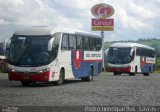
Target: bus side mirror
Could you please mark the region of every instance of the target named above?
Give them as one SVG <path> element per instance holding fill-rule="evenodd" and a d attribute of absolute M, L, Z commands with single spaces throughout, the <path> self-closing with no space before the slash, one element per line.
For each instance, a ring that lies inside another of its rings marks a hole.
<path fill-rule="evenodd" d="M 7 38 L 4 43 L 3 46 L 3 47 L 4 54 L 7 58 L 9 54 L 10 45 L 11 41 L 11 38 Z"/>
<path fill-rule="evenodd" d="M 134 58 L 135 53 L 134 49 L 131 49 L 130 53 L 131 59 L 132 61 Z"/>
<path fill-rule="evenodd" d="M 132 56 L 134 51 L 135 50 L 131 49 L 130 54 L 130 56 Z"/>
<path fill-rule="evenodd" d="M 4 43 L 3 46 L 3 50 L 6 51 L 9 49 L 11 41 L 11 38 L 7 38 Z"/>
<path fill-rule="evenodd" d="M 52 51 L 52 47 L 54 46 L 52 46 L 55 38 L 51 38 L 49 41 L 48 46 L 48 51 Z"/>
<path fill-rule="evenodd" d="M 109 49 L 110 48 L 106 49 L 105 54 L 107 57 Z"/>

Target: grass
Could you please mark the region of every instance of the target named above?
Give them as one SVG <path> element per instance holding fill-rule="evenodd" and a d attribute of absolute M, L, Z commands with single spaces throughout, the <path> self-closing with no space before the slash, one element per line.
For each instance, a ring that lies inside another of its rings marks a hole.
<path fill-rule="evenodd" d="M 154 73 L 160 73 L 160 70 L 155 70 Z"/>

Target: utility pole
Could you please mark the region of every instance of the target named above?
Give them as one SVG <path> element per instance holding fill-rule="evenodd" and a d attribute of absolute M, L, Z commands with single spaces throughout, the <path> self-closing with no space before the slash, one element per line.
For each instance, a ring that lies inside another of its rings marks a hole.
<path fill-rule="evenodd" d="M 110 18 L 108 18 L 114 14 L 114 9 L 111 5 L 104 3 L 100 3 L 95 5 L 94 5 L 91 10 L 92 15 L 97 18 L 92 18 L 92 22 L 91 23 L 92 27 L 92 31 L 101 31 L 102 45 L 102 70 L 105 71 L 105 67 L 104 58 L 105 58 L 104 51 L 104 31 L 113 31 L 114 29 L 114 19 Z M 109 19 L 106 19 L 107 18 Z"/>
<path fill-rule="evenodd" d="M 102 70 L 104 71 L 105 70 L 104 57 L 104 31 L 102 29 L 101 33 L 102 43 Z"/>

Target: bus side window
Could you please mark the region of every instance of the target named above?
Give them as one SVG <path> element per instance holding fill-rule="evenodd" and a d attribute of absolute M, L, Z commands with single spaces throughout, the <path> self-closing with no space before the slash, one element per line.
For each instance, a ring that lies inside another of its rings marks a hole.
<path fill-rule="evenodd" d="M 155 57 L 156 54 L 155 51 L 150 52 L 152 53 L 151 56 L 151 57 Z"/>
<path fill-rule="evenodd" d="M 155 51 L 154 50 L 150 50 L 150 54 L 149 57 L 154 58 L 155 56 Z"/>
<path fill-rule="evenodd" d="M 82 36 L 77 36 L 77 43 L 76 41 L 77 45 L 77 49 L 82 49 L 82 44 L 83 46 L 82 41 Z"/>
<path fill-rule="evenodd" d="M 76 49 L 76 37 L 73 35 L 69 35 L 69 49 L 71 50 L 72 49 Z"/>
<path fill-rule="evenodd" d="M 97 39 L 96 40 L 96 50 L 100 50 L 102 45 L 102 42 L 100 38 L 99 38 Z"/>
<path fill-rule="evenodd" d="M 89 44 L 90 46 L 89 41 L 89 37 L 83 37 L 83 49 L 85 50 L 89 50 L 90 47 Z"/>
<path fill-rule="evenodd" d="M 145 50 L 145 56 L 148 57 L 149 53 L 148 54 L 149 50 L 145 49 L 144 52 Z"/>
<path fill-rule="evenodd" d="M 141 55 L 141 56 L 145 56 L 145 49 L 143 48 L 142 47 L 140 51 Z"/>
<path fill-rule="evenodd" d="M 136 55 L 139 56 L 139 48 L 136 48 Z"/>
<path fill-rule="evenodd" d="M 147 50 L 147 57 L 152 57 L 152 51 L 151 50 Z"/>
<path fill-rule="evenodd" d="M 68 50 L 68 35 L 66 34 L 64 34 L 62 38 L 62 44 L 61 49 L 64 50 Z"/>
<path fill-rule="evenodd" d="M 94 38 L 90 38 L 90 50 L 94 50 L 95 52 L 96 48 L 96 39 Z"/>

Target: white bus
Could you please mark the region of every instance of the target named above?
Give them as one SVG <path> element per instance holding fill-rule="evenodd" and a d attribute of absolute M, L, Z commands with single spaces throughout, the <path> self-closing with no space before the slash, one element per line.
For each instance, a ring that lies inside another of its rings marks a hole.
<path fill-rule="evenodd" d="M 11 41 L 9 55 L 9 70 L 8 74 L 9 80 L 21 81 L 22 85 L 28 85 L 29 83 L 42 82 L 56 82 L 56 84 L 61 85 L 65 79 L 71 79 L 75 78 L 77 79 L 79 78 L 84 81 L 90 81 L 94 79 L 92 78 L 101 72 L 102 64 L 102 39 L 100 35 L 79 30 L 62 28 L 54 28 L 54 29 L 46 27 L 34 27 L 32 28 L 20 29 L 15 32 L 11 38 Z"/>
<path fill-rule="evenodd" d="M 108 54 L 108 71 L 114 73 L 114 75 L 117 75 L 123 73 L 127 73 L 132 76 L 136 75 L 136 73 L 141 73 L 145 75 L 143 76 L 147 76 L 150 75 L 148 74 L 153 72 L 156 59 L 155 49 L 151 47 L 145 45 L 134 43 L 113 43 L 109 49 Z"/>

